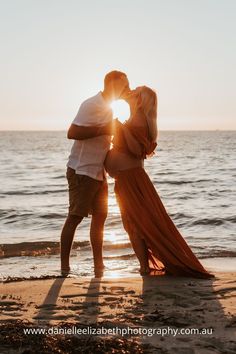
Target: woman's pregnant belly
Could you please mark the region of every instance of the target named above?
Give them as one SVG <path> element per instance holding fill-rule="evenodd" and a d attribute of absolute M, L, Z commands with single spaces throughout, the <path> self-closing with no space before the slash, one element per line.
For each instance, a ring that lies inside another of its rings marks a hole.
<path fill-rule="evenodd" d="M 124 170 L 137 167 L 143 167 L 143 161 L 142 159 L 138 159 L 127 154 L 119 151 L 115 149 L 111 149 L 108 153 L 104 162 L 105 168 L 107 172 L 110 176 L 114 178 L 116 175 L 118 171 Z"/>

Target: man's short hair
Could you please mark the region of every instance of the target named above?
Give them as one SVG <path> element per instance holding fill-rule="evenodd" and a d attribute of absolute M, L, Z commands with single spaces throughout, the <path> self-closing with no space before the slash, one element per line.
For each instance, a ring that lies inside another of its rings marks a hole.
<path fill-rule="evenodd" d="M 121 77 L 125 77 L 127 78 L 126 74 L 120 71 L 112 71 L 108 73 L 107 73 L 104 79 L 104 86 L 107 87 L 110 83 L 114 81 L 123 78 Z"/>

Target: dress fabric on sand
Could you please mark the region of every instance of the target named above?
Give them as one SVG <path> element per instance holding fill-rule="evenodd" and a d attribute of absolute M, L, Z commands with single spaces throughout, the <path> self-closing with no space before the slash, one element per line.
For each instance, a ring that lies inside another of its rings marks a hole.
<path fill-rule="evenodd" d="M 177 276 L 186 276 L 200 278 L 211 278 L 215 276 L 208 272 L 202 265 L 190 248 L 169 216 L 154 186 L 146 172 L 142 167 L 137 167 L 131 169 L 123 170 L 118 172 L 115 179 L 115 192 L 119 205 L 125 229 L 129 233 L 136 232 L 140 237 L 144 239 L 148 249 L 148 259 L 150 267 L 158 271 Z M 142 146 L 144 158 L 154 150 L 156 144 L 149 142 L 147 128 L 135 127 L 130 123 L 125 123 L 132 133 Z M 114 140 L 114 147 L 124 152 L 131 153 L 128 151 L 121 126 Z"/>

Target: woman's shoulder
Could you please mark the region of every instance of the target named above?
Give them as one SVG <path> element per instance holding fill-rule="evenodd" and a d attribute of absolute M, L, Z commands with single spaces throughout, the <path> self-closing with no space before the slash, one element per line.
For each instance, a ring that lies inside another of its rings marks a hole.
<path fill-rule="evenodd" d="M 127 124 L 134 126 L 138 128 L 145 128 L 146 126 L 146 117 L 144 112 L 142 111 L 144 110 L 139 109 L 134 115 L 130 115 L 132 116 L 127 120 Z"/>
<path fill-rule="evenodd" d="M 129 120 L 123 125 L 126 126 L 133 131 L 137 131 L 145 133 L 147 129 L 147 122 L 145 120 L 141 120 L 136 118 L 134 119 Z"/>

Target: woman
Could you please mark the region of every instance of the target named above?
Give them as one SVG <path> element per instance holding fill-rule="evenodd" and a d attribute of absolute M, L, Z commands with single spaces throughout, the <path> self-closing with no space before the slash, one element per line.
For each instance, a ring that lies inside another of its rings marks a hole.
<path fill-rule="evenodd" d="M 152 183 L 144 169 L 144 160 L 148 155 L 152 155 L 156 146 L 157 132 L 157 97 L 154 91 L 147 87 L 143 86 L 138 88 L 131 93 L 128 99 L 131 111 L 131 115 L 128 121 L 124 125 L 116 121 L 113 143 L 113 147 L 109 152 L 106 158 L 105 167 L 110 176 L 115 177 L 115 191 L 121 212 L 124 228 L 128 232 L 131 243 L 139 261 L 141 275 L 150 274 L 151 269 L 157 271 L 168 274 L 180 276 L 189 276 L 199 278 L 210 278 L 214 276 L 205 269 L 191 250 L 167 213 Z"/>

